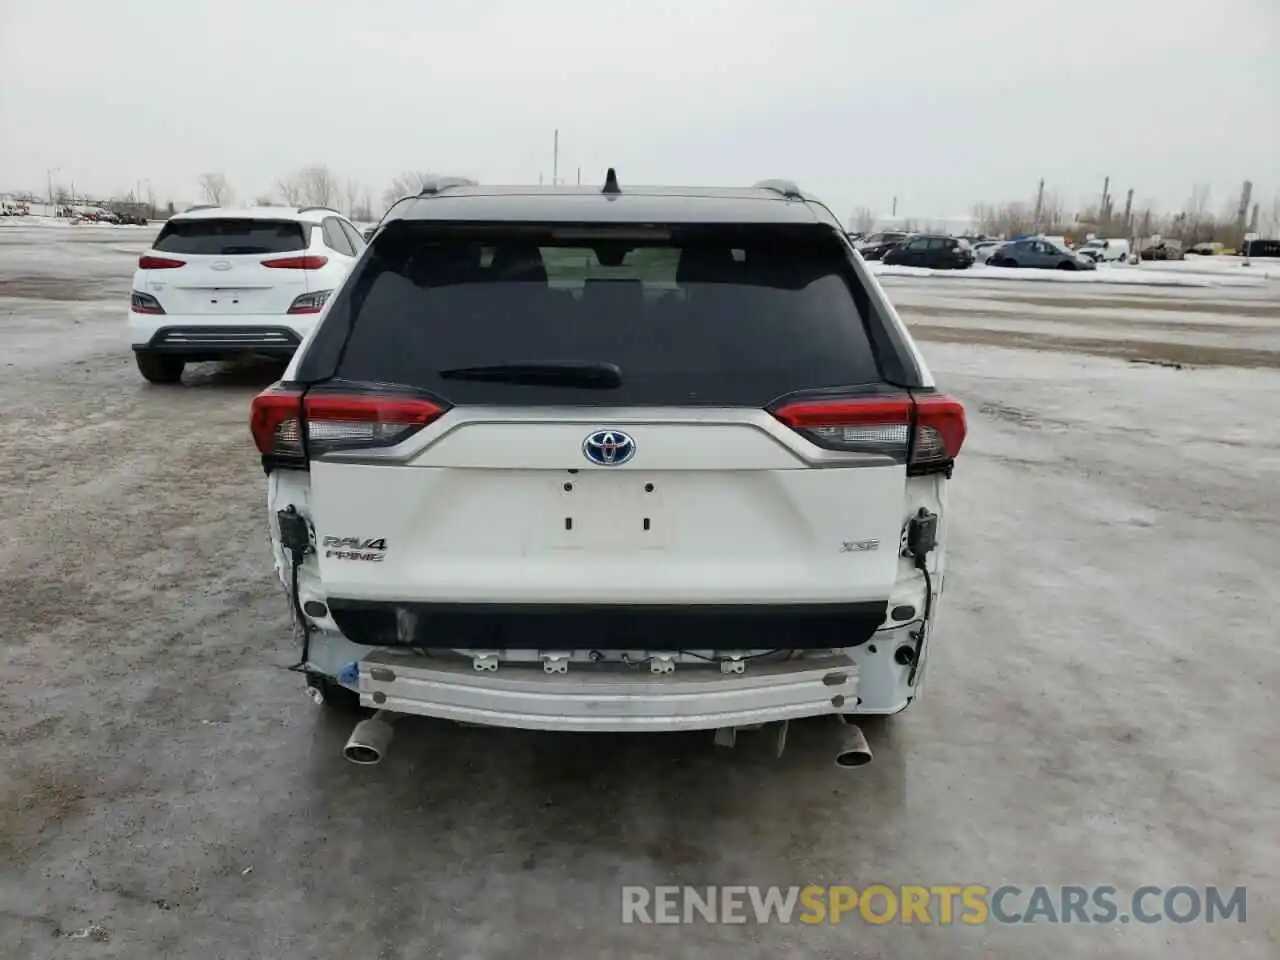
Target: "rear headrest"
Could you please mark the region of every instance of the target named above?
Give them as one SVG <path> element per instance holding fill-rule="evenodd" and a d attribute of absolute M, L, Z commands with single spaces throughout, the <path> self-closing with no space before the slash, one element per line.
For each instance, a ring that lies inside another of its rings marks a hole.
<path fill-rule="evenodd" d="M 676 278 L 677 283 L 731 282 L 734 278 L 739 266 L 734 257 L 731 249 L 699 246 L 685 248 L 682 252 L 677 269 Z"/>
<path fill-rule="evenodd" d="M 529 244 L 499 245 L 495 250 L 491 266 L 491 270 L 504 280 L 540 282 L 545 283 L 548 277 L 540 249 L 535 245 Z"/>
<path fill-rule="evenodd" d="M 479 256 L 478 247 L 448 244 L 428 244 L 413 250 L 405 266 L 404 273 L 420 286 L 439 286 L 470 282 L 478 278 Z"/>

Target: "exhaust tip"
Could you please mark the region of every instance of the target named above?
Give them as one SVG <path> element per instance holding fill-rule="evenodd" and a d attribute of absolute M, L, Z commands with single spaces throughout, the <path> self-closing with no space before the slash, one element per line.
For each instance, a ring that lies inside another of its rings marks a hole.
<path fill-rule="evenodd" d="M 844 768 L 850 768 L 863 766 L 871 762 L 872 757 L 869 751 L 845 751 L 838 754 L 835 761 L 837 766 Z"/>
<path fill-rule="evenodd" d="M 382 757 L 381 753 L 373 747 L 363 744 L 349 744 L 344 749 L 344 757 L 352 763 L 364 765 L 371 765 L 380 762 Z"/>
<path fill-rule="evenodd" d="M 348 761 L 360 765 L 373 765 L 381 762 L 387 752 L 393 733 L 391 725 L 376 715 L 356 724 L 343 750 L 343 755 Z"/>
<path fill-rule="evenodd" d="M 852 724 L 845 723 L 841 733 L 841 744 L 834 761 L 838 767 L 848 769 L 862 766 L 872 762 L 872 752 L 860 727 Z"/>

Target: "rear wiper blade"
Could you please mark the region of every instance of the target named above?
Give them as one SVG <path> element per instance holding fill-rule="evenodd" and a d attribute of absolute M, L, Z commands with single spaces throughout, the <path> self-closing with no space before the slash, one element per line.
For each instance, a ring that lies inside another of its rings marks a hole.
<path fill-rule="evenodd" d="M 527 361 L 441 370 L 438 374 L 442 379 L 495 382 L 537 386 L 560 386 L 605 389 L 616 389 L 622 385 L 621 369 L 613 363 L 572 361 Z"/>

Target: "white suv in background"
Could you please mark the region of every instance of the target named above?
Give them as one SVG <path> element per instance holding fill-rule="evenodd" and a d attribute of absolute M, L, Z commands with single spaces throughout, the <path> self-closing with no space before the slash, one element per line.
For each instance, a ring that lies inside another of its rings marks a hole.
<path fill-rule="evenodd" d="M 1095 238 L 1086 241 L 1075 250 L 1078 255 L 1087 257 L 1096 262 L 1105 262 L 1124 263 L 1130 260 L 1130 245 L 1128 240 Z"/>
<path fill-rule="evenodd" d="M 349 282 L 334 296 L 280 381 L 253 400 L 250 427 L 266 468 L 275 566 L 292 610 L 300 648 L 297 665 L 317 701 L 378 708 L 354 730 L 345 755 L 355 762 L 378 762 L 399 713 L 518 728 L 582 732 L 712 729 L 728 745 L 740 729 L 772 725 L 781 749 L 789 719 L 899 712 L 919 696 L 944 576 L 948 480 L 967 431 L 962 404 L 940 392 L 907 330 L 827 207 L 786 181 L 768 181 L 753 188 L 621 188 L 611 170 L 605 187 L 483 187 L 450 181 L 391 207 Z M 837 762 L 855 766 L 871 756 L 857 725 L 845 724 Z"/>
<path fill-rule="evenodd" d="M 329 296 L 339 288 L 366 245 L 359 231 L 338 212 L 323 206 L 234 208 L 198 207 L 168 219 L 150 249 L 140 257 L 133 281 L 129 330 L 137 364 L 144 378 L 153 383 L 177 383 L 187 362 L 223 360 L 247 353 L 288 358 L 309 333 Z"/>

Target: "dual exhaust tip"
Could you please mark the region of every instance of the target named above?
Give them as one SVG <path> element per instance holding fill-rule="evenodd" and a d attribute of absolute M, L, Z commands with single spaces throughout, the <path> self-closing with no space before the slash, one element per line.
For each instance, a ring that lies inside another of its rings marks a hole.
<path fill-rule="evenodd" d="M 395 730 L 382 710 L 375 715 L 356 724 L 343 750 L 344 757 L 350 762 L 360 765 L 375 765 L 384 758 L 388 750 Z"/>
<path fill-rule="evenodd" d="M 380 710 L 375 715 L 356 724 L 343 750 L 344 757 L 354 764 L 369 766 L 379 764 L 387 754 L 394 732 L 389 713 Z M 840 735 L 835 761 L 838 767 L 848 769 L 862 766 L 872 762 L 872 753 L 864 733 L 860 727 L 841 718 Z"/>
<path fill-rule="evenodd" d="M 872 751 L 861 728 L 841 717 L 840 739 L 835 760 L 837 766 L 843 768 L 853 768 L 862 766 L 872 762 Z"/>

